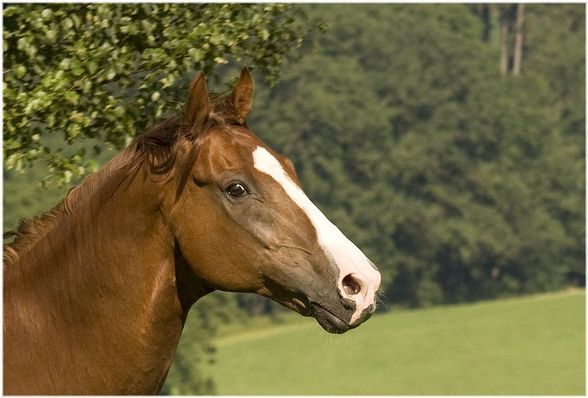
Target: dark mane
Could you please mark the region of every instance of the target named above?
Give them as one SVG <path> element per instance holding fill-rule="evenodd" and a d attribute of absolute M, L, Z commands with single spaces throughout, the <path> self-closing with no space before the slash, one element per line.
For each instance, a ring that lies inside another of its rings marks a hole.
<path fill-rule="evenodd" d="M 112 159 L 98 171 L 87 176 L 80 184 L 69 191 L 65 198 L 49 211 L 30 219 L 21 219 L 16 229 L 4 233 L 4 239 L 14 237 L 14 241 L 4 244 L 4 263 L 12 263 L 18 261 L 18 253 L 33 246 L 53 228 L 63 216 L 70 213 L 85 198 L 91 197 L 101 187 L 108 183 L 107 195 L 112 195 L 128 177 L 134 177 L 140 168 L 145 165 L 153 175 L 168 175 L 176 164 L 176 156 L 179 143 L 186 140 L 192 144 L 186 160 L 176 171 L 179 175 L 176 198 L 180 195 L 188 179 L 189 173 L 197 157 L 202 139 L 213 126 L 225 127 L 229 125 L 240 125 L 234 117 L 231 94 L 225 94 L 211 98 L 211 112 L 208 122 L 201 131 L 196 131 L 186 123 L 183 112 L 156 124 L 135 138 L 130 145 Z"/>

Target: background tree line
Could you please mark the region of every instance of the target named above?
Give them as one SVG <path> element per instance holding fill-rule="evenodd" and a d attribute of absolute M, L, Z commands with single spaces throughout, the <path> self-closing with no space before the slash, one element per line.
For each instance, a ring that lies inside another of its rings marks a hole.
<path fill-rule="evenodd" d="M 50 208 L 64 192 L 58 188 L 42 191 L 32 183 L 53 174 L 63 182 L 81 175 L 104 161 L 147 125 L 178 107 L 193 69 L 203 69 L 215 76 L 210 84 L 219 91 L 242 63 L 254 66 L 257 86 L 250 126 L 258 135 L 294 161 L 305 189 L 314 202 L 381 268 L 386 305 L 421 306 L 492 298 L 584 285 L 585 275 L 585 178 L 585 13 L 583 4 L 562 4 L 326 5 L 194 5 L 185 19 L 185 5 L 109 6 L 58 5 L 10 6 L 4 9 L 5 38 L 4 149 L 4 229 L 14 227 L 17 218 Z M 264 314 L 278 309 L 255 296 L 215 295 L 203 307 L 195 306 L 190 335 L 184 337 L 167 387 L 169 392 L 213 392 L 210 379 L 194 377 L 195 358 L 214 357 L 207 339 L 217 322 L 243 319 L 243 312 Z M 46 25 L 72 33 L 55 48 Z M 94 34 L 83 36 L 72 14 Z M 122 65 L 109 80 L 109 63 Z M 36 159 L 47 159 L 50 168 L 32 165 Z M 105 43 L 118 50 L 119 58 L 101 47 Z M 89 89 L 81 82 L 79 76 L 91 76 Z"/>

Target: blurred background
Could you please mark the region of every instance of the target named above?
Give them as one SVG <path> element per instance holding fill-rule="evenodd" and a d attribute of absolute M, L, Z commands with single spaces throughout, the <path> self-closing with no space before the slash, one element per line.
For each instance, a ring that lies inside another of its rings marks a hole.
<path fill-rule="evenodd" d="M 249 127 L 267 143 L 293 160 L 306 192 L 324 213 L 380 267 L 383 277 L 380 313 L 360 328 L 338 337 L 327 336 L 316 324 L 257 296 L 216 292 L 194 305 L 163 392 L 170 394 L 569 394 L 585 394 L 585 4 L 320 4 L 316 5 L 248 4 L 90 4 L 4 4 L 3 231 L 15 228 L 19 219 L 49 210 L 84 176 L 97 169 L 148 126 L 180 109 L 190 79 L 199 70 L 205 70 L 212 91 L 225 92 L 243 64 L 252 68 L 257 87 Z"/>

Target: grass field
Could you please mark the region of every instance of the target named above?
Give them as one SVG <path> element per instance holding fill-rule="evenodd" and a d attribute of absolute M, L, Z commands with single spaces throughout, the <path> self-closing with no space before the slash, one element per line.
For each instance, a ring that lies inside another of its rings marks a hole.
<path fill-rule="evenodd" d="M 312 320 L 299 318 L 279 326 L 261 326 L 251 330 L 225 334 L 217 340 L 217 362 L 208 369 L 214 376 L 218 394 L 235 395 L 333 394 L 338 395 L 361 394 L 409 395 L 416 394 L 478 395 L 485 394 L 524 394 L 585 395 L 585 291 L 569 291 L 528 297 L 420 310 L 392 312 L 374 317 L 364 325 L 341 336 L 328 335 Z"/>

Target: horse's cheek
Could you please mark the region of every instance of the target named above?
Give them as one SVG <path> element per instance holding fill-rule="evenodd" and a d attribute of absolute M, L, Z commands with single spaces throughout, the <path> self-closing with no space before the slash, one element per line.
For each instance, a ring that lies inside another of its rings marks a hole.
<path fill-rule="evenodd" d="M 214 242 L 218 235 L 215 226 L 221 224 L 214 208 L 210 203 L 203 204 L 209 207 L 209 211 L 205 212 L 199 211 L 194 204 L 198 201 L 206 201 L 205 197 L 201 195 L 186 195 L 174 209 L 170 217 L 173 227 L 173 231 L 176 243 L 178 244 L 183 255 L 191 265 L 200 264 L 205 264 L 209 262 L 210 252 L 215 249 L 211 247 L 211 242 Z"/>

